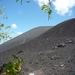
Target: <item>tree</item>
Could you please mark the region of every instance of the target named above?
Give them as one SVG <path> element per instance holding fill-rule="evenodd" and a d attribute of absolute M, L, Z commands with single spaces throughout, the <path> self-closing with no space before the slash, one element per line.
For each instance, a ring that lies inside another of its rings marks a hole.
<path fill-rule="evenodd" d="M 7 40 L 11 39 L 12 38 L 10 34 L 14 33 L 11 31 L 12 32 L 9 31 L 11 27 L 12 26 L 4 26 L 3 22 L 2 24 L 0 20 L 0 43 L 2 43 L 6 41 Z M 1 6 L 0 11 L 0 18 L 4 18 L 7 19 L 7 17 L 5 13 L 2 11 L 6 9 L 5 8 L 4 6 Z"/>
<path fill-rule="evenodd" d="M 9 31 L 11 27 L 12 26 L 4 26 L 4 24 L 2 23 L 0 23 L 0 43 L 2 43 L 12 38 L 11 35 L 13 32 L 14 31 L 9 32 Z"/>
<path fill-rule="evenodd" d="M 43 10 L 45 11 L 43 12 L 48 14 L 48 21 L 51 17 L 51 15 L 52 11 L 51 6 L 50 6 L 43 4 L 41 10 Z"/>
<path fill-rule="evenodd" d="M 5 6 L 1 5 L 3 6 L 0 6 L 0 18 L 6 19 L 5 18 L 7 19 L 7 16 L 5 12 L 2 12 L 5 10 Z"/>

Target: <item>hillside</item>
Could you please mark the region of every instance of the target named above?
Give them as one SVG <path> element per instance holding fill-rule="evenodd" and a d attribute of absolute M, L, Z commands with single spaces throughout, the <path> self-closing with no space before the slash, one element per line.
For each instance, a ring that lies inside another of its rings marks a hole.
<path fill-rule="evenodd" d="M 52 28 L 48 30 L 42 34 L 38 37 L 37 37 L 30 41 L 26 43 L 24 43 L 18 46 L 5 51 L 0 53 L 0 65 L 1 65 L 8 62 L 9 61 L 5 58 L 11 56 L 13 54 L 14 54 L 24 59 L 26 61 L 23 64 L 22 68 L 21 75 L 30 75 L 28 74 L 35 71 L 35 74 L 36 75 L 36 73 L 38 73 L 37 75 L 39 74 L 40 75 L 75 75 L 75 18 L 71 19 L 70 19 L 58 24 Z M 42 74 L 40 74 L 39 73 L 40 70 Z"/>

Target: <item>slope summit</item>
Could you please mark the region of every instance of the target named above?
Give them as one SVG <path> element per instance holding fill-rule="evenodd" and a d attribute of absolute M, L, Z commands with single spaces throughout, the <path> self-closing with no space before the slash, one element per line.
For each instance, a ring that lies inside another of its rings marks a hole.
<path fill-rule="evenodd" d="M 47 36 L 52 37 L 75 37 L 75 18 L 71 19 L 70 19 L 60 23 L 51 29 L 47 31 L 44 35 L 45 37 L 49 37 Z"/>

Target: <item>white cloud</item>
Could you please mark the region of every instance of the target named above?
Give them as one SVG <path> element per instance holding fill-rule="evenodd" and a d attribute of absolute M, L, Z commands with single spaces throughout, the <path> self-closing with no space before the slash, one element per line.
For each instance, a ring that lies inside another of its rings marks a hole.
<path fill-rule="evenodd" d="M 65 16 L 65 14 L 69 13 L 67 14 L 71 16 L 72 12 L 72 9 L 75 5 L 75 0 L 54 0 L 53 3 L 54 7 L 55 5 L 55 10 L 58 12 L 56 13 L 62 16 Z"/>
<path fill-rule="evenodd" d="M 37 1 L 39 5 L 40 6 L 44 4 L 46 4 L 46 6 L 49 2 L 49 0 L 33 0 L 36 2 Z"/>
<path fill-rule="evenodd" d="M 50 0 L 54 6 L 55 9 L 57 14 L 62 15 L 60 16 L 65 16 L 65 14 L 68 14 L 70 17 L 72 14 L 72 9 L 75 5 L 75 0 Z M 46 4 L 46 6 L 49 2 L 49 0 L 33 0 L 39 4 L 39 6 L 40 6 L 44 4 Z"/>
<path fill-rule="evenodd" d="M 11 27 L 13 28 L 17 28 L 17 25 L 16 24 L 12 24 Z"/>
<path fill-rule="evenodd" d="M 18 35 L 20 35 L 24 32 L 18 32 Z"/>

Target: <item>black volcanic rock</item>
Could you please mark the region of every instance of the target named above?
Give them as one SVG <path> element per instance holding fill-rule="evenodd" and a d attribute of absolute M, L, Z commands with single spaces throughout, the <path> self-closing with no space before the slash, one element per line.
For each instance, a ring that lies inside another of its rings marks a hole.
<path fill-rule="evenodd" d="M 0 65 L 1 65 L 8 62 L 9 61 L 5 58 L 11 56 L 13 54 L 14 54 L 24 59 L 26 61 L 23 64 L 22 68 L 21 75 L 28 75 L 28 74 L 33 72 L 39 70 L 43 71 L 44 75 L 74 75 L 75 73 L 75 42 L 74 44 L 75 38 L 75 18 L 69 20 L 67 20 L 55 26 L 44 33 L 38 37 L 26 43 L 22 44 L 18 46 L 5 51 L 0 53 Z M 60 47 L 57 45 L 61 45 L 59 44 L 63 44 L 66 46 L 62 47 Z M 55 46 L 58 46 L 57 48 L 53 49 L 51 48 Z M 71 43 L 72 42 L 74 43 Z"/>

